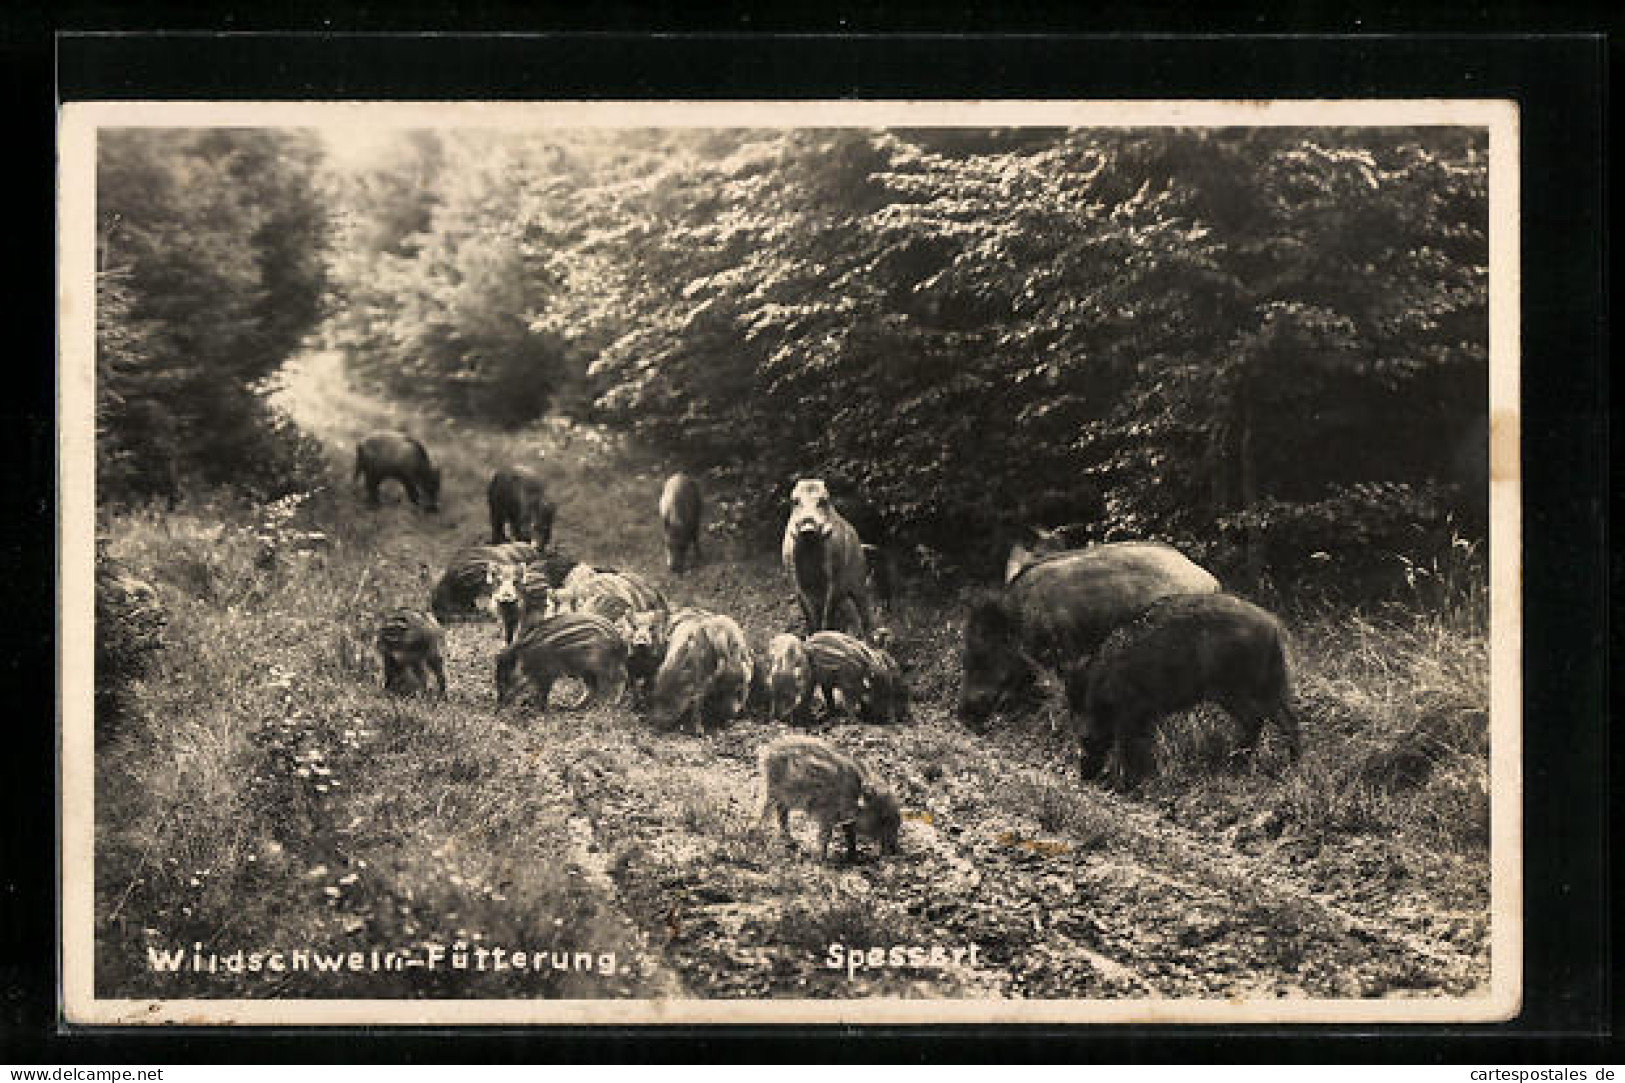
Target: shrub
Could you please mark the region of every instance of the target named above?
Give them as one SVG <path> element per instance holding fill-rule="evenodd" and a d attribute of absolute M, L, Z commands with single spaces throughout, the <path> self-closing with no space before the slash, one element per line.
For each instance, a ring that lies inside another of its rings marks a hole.
<path fill-rule="evenodd" d="M 122 727 L 128 708 L 127 683 L 148 671 L 156 654 L 163 648 L 167 615 L 155 589 L 106 554 L 104 539 L 97 538 L 95 560 L 95 728 L 98 741 L 108 739 Z"/>

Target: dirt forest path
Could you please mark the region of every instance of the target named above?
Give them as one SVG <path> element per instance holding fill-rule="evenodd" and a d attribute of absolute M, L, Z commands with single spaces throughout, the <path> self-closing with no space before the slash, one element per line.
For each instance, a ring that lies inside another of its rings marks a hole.
<path fill-rule="evenodd" d="M 1482 898 L 1451 896 L 1435 857 L 1411 854 L 1364 835 L 1327 842 L 1282 834 L 1267 813 L 1253 823 L 1210 823 L 1079 783 L 1060 744 L 1020 731 L 975 737 L 952 720 L 955 633 L 952 601 L 905 597 L 892 617 L 915 699 L 913 724 L 893 729 L 822 719 L 817 732 L 868 762 L 897 789 L 905 809 L 901 857 L 822 865 L 808 854 L 813 831 L 798 821 L 799 855 L 756 829 L 755 751 L 787 729 L 752 718 L 706 736 L 655 733 L 625 706 L 549 711 L 541 718 L 496 709 L 489 674 L 501 636 L 492 623 L 455 624 L 447 633 L 452 692 L 445 707 L 470 762 L 443 802 L 472 801 L 466 787 L 528 793 L 522 823 L 448 817 L 429 826 L 483 867 L 505 867 L 538 838 L 551 839 L 550 861 L 592 905 L 596 930 L 636 961 L 619 985 L 586 995 L 741 997 L 1277 998 L 1475 995 L 1488 986 L 1487 925 Z M 428 517 L 386 497 L 376 534 L 378 579 L 426 591 L 452 550 L 485 535 L 484 483 L 493 469 L 513 460 L 538 464 L 560 509 L 555 543 L 582 560 L 645 572 L 672 598 L 734 615 L 756 646 L 799 622 L 775 553 L 743 553 L 727 539 L 707 534 L 705 565 L 681 579 L 666 572 L 653 505 L 667 468 L 640 450 L 590 427 L 553 422 L 510 436 L 423 417 L 351 387 L 335 354 L 309 353 L 288 368 L 279 401 L 328 447 L 339 477 L 348 480 L 356 438 L 381 428 L 403 427 L 422 438 L 446 471 L 442 514 Z M 831 946 L 962 949 L 958 963 L 939 968 L 849 968 Z M 360 495 L 339 484 L 338 500 L 360 504 Z M 541 877 L 533 867 L 509 877 Z"/>

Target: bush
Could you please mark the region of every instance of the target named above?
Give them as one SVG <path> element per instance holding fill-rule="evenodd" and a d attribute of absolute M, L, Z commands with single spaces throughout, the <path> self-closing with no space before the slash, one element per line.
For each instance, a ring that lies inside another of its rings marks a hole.
<path fill-rule="evenodd" d="M 157 653 L 163 648 L 167 615 L 155 589 L 105 553 L 105 542 L 98 537 L 95 561 L 95 728 L 98 742 L 111 737 L 123 726 L 129 709 L 128 682 L 147 673 Z"/>

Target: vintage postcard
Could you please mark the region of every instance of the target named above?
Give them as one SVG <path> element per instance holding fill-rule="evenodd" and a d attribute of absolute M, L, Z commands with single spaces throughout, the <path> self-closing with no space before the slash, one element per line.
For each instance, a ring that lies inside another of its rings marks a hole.
<path fill-rule="evenodd" d="M 1273 1023 L 1490 1021 L 1513 1017 L 1521 1001 L 1518 115 L 1508 101 L 68 103 L 60 121 L 61 1003 L 68 1024 Z"/>

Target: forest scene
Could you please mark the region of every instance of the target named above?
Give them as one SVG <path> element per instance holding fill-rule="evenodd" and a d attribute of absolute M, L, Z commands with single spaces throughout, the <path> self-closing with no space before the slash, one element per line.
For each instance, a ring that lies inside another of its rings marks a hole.
<path fill-rule="evenodd" d="M 166 998 L 1360 998 L 1485 996 L 1489 987 L 1488 136 L 1477 128 L 376 128 L 102 129 L 96 147 L 96 994 Z M 439 965 L 277 968 L 249 956 L 379 950 Z M 533 967 L 485 967 L 492 946 L 535 953 Z M 949 949 L 948 962 L 881 953 L 895 946 Z"/>

